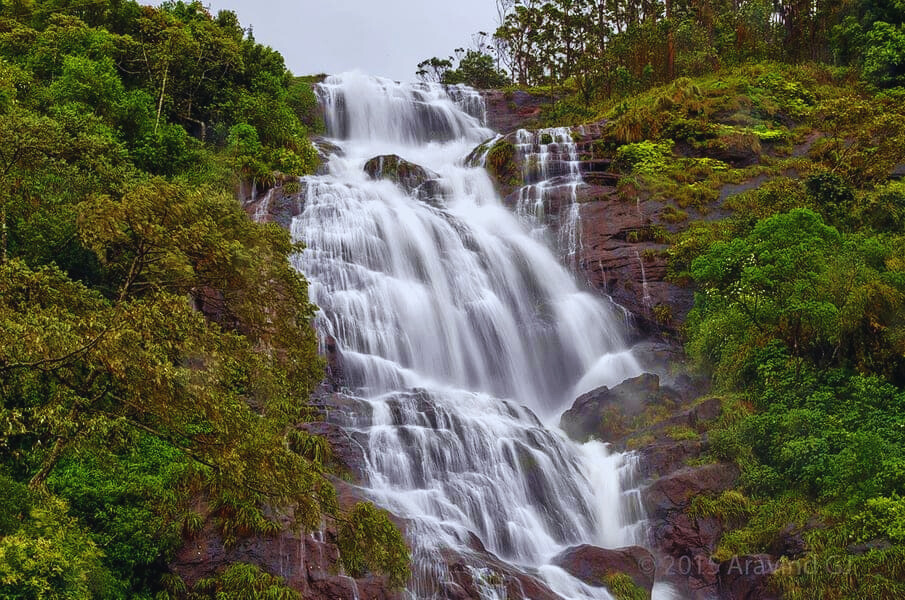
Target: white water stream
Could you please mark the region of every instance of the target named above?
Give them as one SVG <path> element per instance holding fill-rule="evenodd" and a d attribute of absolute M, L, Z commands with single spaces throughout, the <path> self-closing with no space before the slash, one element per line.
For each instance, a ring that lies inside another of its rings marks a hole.
<path fill-rule="evenodd" d="M 333 335 L 342 351 L 346 381 L 367 409 L 349 417 L 348 425 L 367 441 L 368 493 L 380 505 L 408 520 L 415 574 L 408 591 L 415 598 L 443 598 L 449 575 L 445 564 L 450 552 L 464 557 L 473 552 L 475 535 L 487 550 L 519 570 L 534 574 L 565 598 L 611 598 L 605 589 L 587 586 L 547 562 L 564 549 L 583 542 L 613 548 L 639 542 L 640 511 L 630 456 L 610 453 L 602 443 L 576 445 L 552 427 L 578 393 L 640 374 L 640 367 L 622 342 L 623 315 L 604 300 L 581 291 L 550 249 L 533 237 L 523 221 L 505 209 L 484 169 L 463 167 L 463 157 L 494 133 L 482 126 L 483 104 L 478 94 L 466 88 L 400 84 L 353 73 L 328 78 L 318 89 L 331 139 L 343 152 L 330 158 L 325 174 L 307 177 L 304 210 L 292 223 L 293 236 L 308 245 L 295 264 L 309 279 L 311 299 L 321 308 L 316 324 L 323 337 Z M 390 181 L 371 179 L 362 169 L 368 158 L 392 153 L 439 174 L 440 196 L 428 203 Z M 485 598 L 506 598 L 498 577 L 479 569 L 473 574 Z"/>

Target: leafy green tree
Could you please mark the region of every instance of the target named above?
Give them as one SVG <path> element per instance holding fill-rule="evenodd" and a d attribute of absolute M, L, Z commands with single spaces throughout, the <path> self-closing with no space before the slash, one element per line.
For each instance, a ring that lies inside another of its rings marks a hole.
<path fill-rule="evenodd" d="M 747 236 L 713 244 L 707 252 L 692 262 L 691 274 L 702 287 L 691 318 L 691 352 L 714 365 L 723 377 L 754 380 L 759 349 L 772 340 L 779 341 L 791 356 L 825 367 L 838 366 L 857 367 L 902 380 L 903 321 L 900 314 L 905 300 L 901 264 L 893 259 L 902 242 L 855 236 L 848 240 L 809 209 L 797 209 L 761 220 Z"/>
<path fill-rule="evenodd" d="M 441 81 L 446 84 L 452 84 L 463 83 L 479 89 L 488 89 L 501 87 L 509 83 L 508 77 L 496 69 L 493 59 L 490 55 L 473 50 L 468 50 L 460 60 L 456 69 L 447 70 L 442 74 Z"/>
<path fill-rule="evenodd" d="M 866 34 L 866 46 L 864 54 L 863 72 L 865 79 L 880 87 L 891 87 L 905 85 L 905 29 L 902 24 L 895 25 L 878 20 Z"/>
<path fill-rule="evenodd" d="M 429 82 L 442 82 L 447 72 L 453 68 L 453 64 L 451 57 L 447 59 L 442 59 L 438 57 L 434 57 L 418 62 L 416 74 L 421 80 Z"/>

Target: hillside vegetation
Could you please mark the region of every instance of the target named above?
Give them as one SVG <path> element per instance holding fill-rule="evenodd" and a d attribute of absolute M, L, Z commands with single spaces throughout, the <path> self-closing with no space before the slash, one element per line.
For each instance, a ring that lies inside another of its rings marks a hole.
<path fill-rule="evenodd" d="M 0 12 L 0 501 L 0 595 L 5 598 L 253 597 L 298 597 L 277 579 L 246 565 L 232 565 L 219 579 L 203 581 L 192 591 L 167 571 L 171 552 L 212 522 L 228 545 L 250 534 L 278 531 L 286 518 L 302 531 L 321 528 L 325 518 L 338 524 L 348 571 L 378 570 L 390 573 L 397 584 L 406 579 L 408 550 L 383 512 L 360 505 L 351 516 L 341 512 L 325 466 L 327 443 L 296 428 L 315 415 L 307 400 L 323 377 L 305 281 L 289 264 L 287 256 L 300 250 L 281 228 L 250 222 L 233 195 L 239 182 L 310 173 L 318 162 L 307 132 L 319 128 L 311 86 L 292 77 L 278 53 L 255 42 L 229 10 L 211 16 L 199 2 L 143 7 L 129 0 L 4 2 Z"/>
<path fill-rule="evenodd" d="M 669 246 L 665 251 L 672 283 L 695 288 L 695 304 L 681 332 L 691 367 L 710 378 L 723 405 L 723 418 L 708 432 L 709 459 L 736 462 L 741 471 L 740 489 L 696 501 L 697 515 L 718 516 L 729 531 L 722 538 L 714 559 L 767 552 L 783 531 L 801 532 L 808 552 L 783 557 L 770 585 L 785 598 L 899 598 L 905 596 L 905 265 L 905 14 L 901 1 L 869 0 L 834 2 L 679 0 L 653 1 L 498 1 L 499 17 L 494 34 L 476 34 L 472 48 L 446 60 L 432 59 L 419 64 L 421 78 L 479 84 L 497 75 L 550 102 L 535 120 L 537 127 L 598 123 L 602 134 L 584 160 L 608 158 L 619 173 L 619 197 L 659 202 L 652 235 Z M 657 317 L 668 324 L 672 307 L 661 305 Z"/>

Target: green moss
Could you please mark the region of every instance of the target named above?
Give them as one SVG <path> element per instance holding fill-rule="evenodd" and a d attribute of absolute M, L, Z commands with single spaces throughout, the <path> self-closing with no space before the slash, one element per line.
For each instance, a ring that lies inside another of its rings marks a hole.
<path fill-rule="evenodd" d="M 688 513 L 695 517 L 715 517 L 724 522 L 750 517 L 754 510 L 754 503 L 740 492 L 733 490 L 728 490 L 717 496 L 696 496 L 692 502 Z"/>
<path fill-rule="evenodd" d="M 664 207 L 660 213 L 660 218 L 665 222 L 673 224 L 682 222 L 687 220 L 688 216 L 687 212 L 681 210 L 670 204 L 669 204 Z"/>
<path fill-rule="evenodd" d="M 513 144 L 507 140 L 501 139 L 492 146 L 487 154 L 486 161 L 486 167 L 489 172 L 500 184 L 508 186 L 516 186 L 520 184 L 521 180 L 521 174 L 515 161 L 516 152 Z"/>
<path fill-rule="evenodd" d="M 687 426 L 673 426 L 665 429 L 664 432 L 668 437 L 675 441 L 694 440 L 701 438 L 699 434 L 691 428 Z"/>
<path fill-rule="evenodd" d="M 646 140 L 641 142 L 626 144 L 620 147 L 616 153 L 616 160 L 619 165 L 630 168 L 632 172 L 642 174 L 656 174 L 668 170 L 668 161 L 672 156 L 673 140 L 666 140 L 658 142 Z"/>
<path fill-rule="evenodd" d="M 734 556 L 766 552 L 781 530 L 790 525 L 802 527 L 814 516 L 816 507 L 813 503 L 798 495 L 792 494 L 765 500 L 753 500 L 738 491 L 729 490 L 716 497 L 697 497 L 692 502 L 690 513 L 696 517 L 716 517 L 726 526 L 731 527 L 723 534 L 714 555 L 715 560 L 726 560 Z"/>
<path fill-rule="evenodd" d="M 646 600 L 650 598 L 650 594 L 645 590 L 636 585 L 633 579 L 628 575 L 621 573 L 615 573 L 606 575 L 603 582 L 612 595 L 618 600 Z"/>

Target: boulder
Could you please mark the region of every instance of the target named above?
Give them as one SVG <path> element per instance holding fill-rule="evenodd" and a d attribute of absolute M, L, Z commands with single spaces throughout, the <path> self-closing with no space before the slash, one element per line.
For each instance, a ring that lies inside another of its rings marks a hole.
<path fill-rule="evenodd" d="M 734 487 L 737 482 L 739 474 L 737 467 L 731 464 L 712 464 L 700 467 L 686 467 L 658 479 L 642 491 L 642 497 L 647 508 L 651 523 L 650 538 L 655 549 L 666 556 L 667 569 L 665 575 L 678 578 L 677 583 L 688 598 L 711 598 L 717 592 L 719 565 L 710 559 L 723 532 L 723 524 L 715 517 L 693 517 L 688 510 L 693 498 L 700 495 L 715 495 Z"/>
<path fill-rule="evenodd" d="M 446 565 L 448 579 L 435 581 L 436 590 L 424 590 L 426 596 L 456 600 L 471 600 L 486 597 L 490 587 L 497 597 L 518 599 L 529 598 L 536 600 L 561 600 L 560 596 L 555 593 L 541 580 L 533 574 L 520 570 L 513 566 L 500 560 L 491 553 L 484 551 L 477 551 L 473 553 L 459 553 L 449 549 L 442 551 L 441 561 Z"/>
<path fill-rule="evenodd" d="M 645 591 L 649 599 L 653 587 L 655 572 L 655 561 L 650 552 L 643 548 L 636 546 L 614 549 L 605 549 L 589 545 L 582 545 L 569 548 L 555 557 L 551 563 L 561 568 L 573 576 L 592 586 L 606 586 L 608 578 L 620 574 L 628 575 L 637 587 Z"/>
<path fill-rule="evenodd" d="M 442 196 L 442 190 L 438 180 L 438 175 L 414 163 L 408 161 L 396 155 L 382 155 L 369 159 L 364 166 L 365 172 L 373 179 L 384 179 L 394 182 L 409 193 L 414 194 L 422 200 L 430 202 L 437 202 Z"/>
<path fill-rule="evenodd" d="M 658 479 L 645 489 L 644 496 L 649 513 L 653 516 L 664 515 L 670 512 L 687 508 L 693 497 L 704 494 L 716 495 L 726 490 L 733 489 L 738 480 L 739 474 L 738 468 L 734 464 L 726 463 L 717 463 L 696 467 L 686 467 L 671 474 Z"/>
<path fill-rule="evenodd" d="M 577 398 L 570 409 L 561 416 L 560 426 L 570 437 L 578 441 L 585 441 L 593 437 L 606 441 L 615 441 L 621 438 L 630 430 L 632 421 L 643 415 L 646 409 L 654 405 L 675 406 L 679 398 L 669 389 L 660 387 L 658 375 L 646 373 L 635 378 L 629 379 L 611 389 L 605 386 L 595 389 Z"/>
<path fill-rule="evenodd" d="M 685 467 L 688 460 L 692 460 L 701 456 L 706 448 L 703 440 L 699 440 L 657 441 L 645 445 L 637 450 L 640 456 L 639 465 L 640 475 L 646 478 L 663 476 Z"/>
<path fill-rule="evenodd" d="M 807 553 L 808 549 L 808 545 L 804 539 L 804 535 L 806 528 L 796 526 L 795 524 L 788 524 L 779 531 L 771 542 L 768 549 L 770 554 L 777 557 L 787 557 L 794 560 L 801 557 Z"/>
<path fill-rule="evenodd" d="M 254 564 L 266 572 L 282 577 L 290 587 L 301 592 L 303 597 L 315 600 L 356 597 L 362 600 L 402 600 L 403 594 L 392 589 L 385 577 L 367 576 L 356 580 L 349 577 L 335 574 L 338 555 L 335 532 L 330 528 L 317 535 L 297 535 L 287 521 L 277 535 L 255 535 L 242 538 L 232 545 L 226 545 L 214 521 L 208 521 L 202 531 L 183 544 L 170 563 L 170 569 L 192 587 L 199 579 L 215 575 L 229 564 L 239 562 Z"/>
<path fill-rule="evenodd" d="M 246 197 L 243 203 L 244 210 L 252 219 L 258 222 L 272 222 L 287 230 L 290 228 L 293 218 L 301 214 L 304 210 L 307 191 L 307 186 L 305 182 L 296 177 L 284 177 L 280 176 L 276 181 L 273 187 L 263 190 L 257 190 L 256 195 L 252 196 L 251 187 L 247 186 Z"/>

